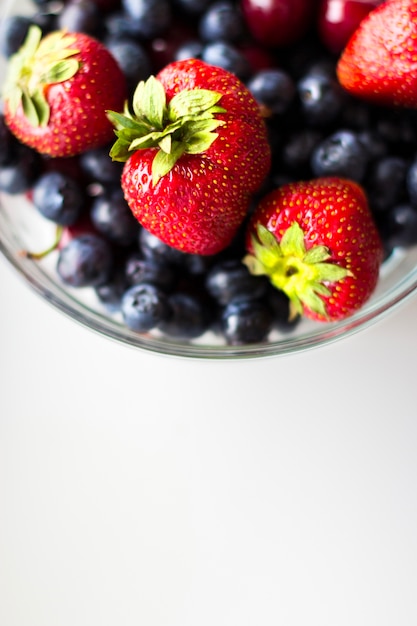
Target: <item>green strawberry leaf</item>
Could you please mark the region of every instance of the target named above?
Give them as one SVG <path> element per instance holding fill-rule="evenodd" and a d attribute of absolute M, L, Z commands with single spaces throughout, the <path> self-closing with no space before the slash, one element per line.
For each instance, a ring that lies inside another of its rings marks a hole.
<path fill-rule="evenodd" d="M 40 82 L 46 84 L 59 83 L 68 80 L 74 76 L 77 72 L 79 68 L 79 62 L 74 59 L 65 59 L 67 60 L 62 60 L 55 63 L 46 68 L 45 72 L 40 76 Z"/>
<path fill-rule="evenodd" d="M 122 138 L 118 138 L 116 142 L 112 146 L 109 155 L 112 159 L 112 160 L 120 162 L 125 162 L 127 159 L 126 155 L 129 154 L 129 150 L 130 142 L 126 141 Z"/>
<path fill-rule="evenodd" d="M 293 223 L 285 232 L 280 242 L 282 254 L 285 256 L 294 256 L 299 258 L 303 258 L 306 253 L 304 238 L 304 234 L 300 226 L 297 222 L 293 222 Z"/>
<path fill-rule="evenodd" d="M 46 126 L 49 120 L 50 114 L 50 108 L 48 103 L 44 95 L 43 91 L 37 90 L 32 96 L 32 101 L 37 113 L 38 125 L 42 127 Z"/>
<path fill-rule="evenodd" d="M 80 64 L 74 57 L 79 51 L 69 47 L 75 42 L 74 36 L 68 36 L 63 30 L 51 33 L 42 38 L 42 31 L 38 26 L 32 25 L 22 46 L 10 59 L 3 93 L 12 113 L 16 113 L 20 102 L 22 105 L 23 112 L 32 126 L 44 126 L 48 124 L 50 113 L 50 109 L 43 91 L 43 87 L 50 84 L 59 83 L 72 78 L 78 71 Z"/>
<path fill-rule="evenodd" d="M 328 248 L 324 246 L 315 246 L 306 252 L 304 259 L 305 262 L 311 264 L 323 262 L 330 258 L 330 254 Z"/>
<path fill-rule="evenodd" d="M 261 224 L 256 225 L 255 234 L 251 236 L 252 253 L 245 256 L 242 261 L 253 275 L 266 275 L 277 289 L 284 291 L 291 301 L 291 310 L 293 314 L 301 314 L 304 306 L 323 317 L 327 317 L 325 298 L 330 297 L 332 292 L 330 286 L 353 274 L 345 268 L 334 263 L 325 262 L 331 257 L 328 247 L 322 245 L 314 246 L 306 251 L 304 233 L 301 227 L 296 221 L 287 228 L 279 243 L 274 234 Z"/>
<path fill-rule="evenodd" d="M 133 99 L 133 111 L 138 118 L 144 118 L 158 130 L 162 129 L 166 111 L 166 95 L 162 83 L 152 76 L 146 81 L 141 81 L 134 92 Z"/>
<path fill-rule="evenodd" d="M 161 150 L 158 151 L 155 156 L 152 163 L 152 180 L 154 186 L 158 183 L 160 179 L 170 171 L 184 152 L 183 146 L 179 143 L 173 143 L 171 150 L 171 152 L 167 153 Z"/>
<path fill-rule="evenodd" d="M 191 90 L 182 90 L 173 97 L 168 106 L 168 116 L 170 120 L 174 121 L 187 116 L 194 116 L 199 115 L 203 112 L 208 110 L 215 105 L 221 99 L 222 95 L 216 92 L 204 89 L 195 89 Z M 226 111 L 221 108 L 222 113 Z"/>
<path fill-rule="evenodd" d="M 168 105 L 163 85 L 153 75 L 145 81 L 140 82 L 134 92 L 132 102 L 132 114 L 126 102 L 123 113 L 112 111 L 105 112 L 116 129 L 117 140 L 109 153 L 113 160 L 125 161 L 137 150 L 148 148 L 156 148 L 153 180 L 157 182 L 162 176 L 169 172 L 183 154 L 200 154 L 206 151 L 218 137 L 218 133 L 212 132 L 226 122 L 213 118 L 216 113 L 226 113 L 224 109 L 217 104 L 221 98 L 221 94 L 204 89 L 183 90 L 174 96 Z"/>
<path fill-rule="evenodd" d="M 203 152 L 207 151 L 212 144 L 218 136 L 218 133 L 208 132 L 201 132 L 193 134 L 188 141 L 186 151 L 189 154 L 200 154 Z"/>
<path fill-rule="evenodd" d="M 39 121 L 38 112 L 34 102 L 27 92 L 24 91 L 22 94 L 22 99 L 21 99 L 23 111 L 24 114 L 32 126 L 39 126 Z"/>
<path fill-rule="evenodd" d="M 168 154 L 171 153 L 172 147 L 172 137 L 169 133 L 168 135 L 164 136 L 158 144 L 158 145 L 162 151 Z"/>

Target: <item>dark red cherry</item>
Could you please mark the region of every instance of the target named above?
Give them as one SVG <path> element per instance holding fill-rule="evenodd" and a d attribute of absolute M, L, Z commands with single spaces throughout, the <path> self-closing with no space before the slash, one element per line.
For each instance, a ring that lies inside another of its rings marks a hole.
<path fill-rule="evenodd" d="M 383 0 L 321 0 L 318 22 L 318 29 L 321 40 L 330 51 L 337 54 L 341 52 L 354 32 L 362 21 L 372 9 L 381 4 Z"/>
<path fill-rule="evenodd" d="M 293 43 L 302 37 L 314 21 L 317 8 L 317 0 L 241 0 L 241 9 L 249 30 L 254 38 L 263 45 L 270 47 L 279 47 Z"/>

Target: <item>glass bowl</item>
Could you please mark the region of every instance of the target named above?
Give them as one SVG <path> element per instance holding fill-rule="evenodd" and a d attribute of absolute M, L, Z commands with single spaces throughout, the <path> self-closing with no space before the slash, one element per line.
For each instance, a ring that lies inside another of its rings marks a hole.
<path fill-rule="evenodd" d="M 304 319 L 290 332 L 272 331 L 267 342 L 244 345 L 226 345 L 223 339 L 214 332 L 208 332 L 195 340 L 180 340 L 171 338 L 154 331 L 142 334 L 129 330 L 125 325 L 120 314 L 110 314 L 100 302 L 90 288 L 72 288 L 65 285 L 59 280 L 55 269 L 57 252 L 53 252 L 41 260 L 33 260 L 22 254 L 23 250 L 41 250 L 49 246 L 55 235 L 55 226 L 40 216 L 25 196 L 10 196 L 0 191 L 0 251 L 31 289 L 55 308 L 84 326 L 106 337 L 135 348 L 171 356 L 207 359 L 237 359 L 281 356 L 317 348 L 346 337 L 366 328 L 385 317 L 414 294 L 417 288 L 417 246 L 396 249 L 382 266 L 379 282 L 373 295 L 363 308 L 354 315 L 341 322 L 323 323 Z M 25 14 L 32 6 L 22 0 L 13 3 L 13 13 Z M 5 61 L 0 58 L 0 84 L 4 81 Z M 11 2 L 4 4 L 0 18 L 10 12 Z"/>

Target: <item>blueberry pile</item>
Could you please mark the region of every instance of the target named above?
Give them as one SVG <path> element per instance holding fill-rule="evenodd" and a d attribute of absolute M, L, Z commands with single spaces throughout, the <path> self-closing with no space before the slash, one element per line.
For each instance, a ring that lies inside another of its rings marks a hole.
<path fill-rule="evenodd" d="M 137 82 L 155 74 L 170 61 L 196 57 L 235 73 L 248 86 L 263 111 L 268 128 L 273 157 L 271 172 L 259 196 L 286 182 L 333 174 L 352 179 L 364 186 L 388 257 L 395 247 L 408 247 L 417 243 L 417 112 L 409 110 L 395 110 L 372 106 L 354 99 L 342 90 L 335 76 L 336 59 L 321 42 L 314 26 L 303 40 L 285 48 L 267 49 L 252 41 L 237 2 L 208 0 L 69 0 L 61 4 L 48 0 L 34 0 L 33 14 L 7 17 L 0 29 L 0 53 L 6 60 L 21 46 L 30 25 L 36 22 L 45 33 L 58 28 L 86 32 L 105 42 L 125 73 L 132 94 Z M 90 151 L 77 158 L 49 160 L 17 142 L 9 131 L 0 112 L 0 191 L 11 195 L 28 194 L 36 211 L 45 219 L 56 224 L 63 234 L 57 250 L 56 272 L 62 282 L 72 287 L 92 287 L 101 305 L 111 313 L 119 312 L 128 328 L 143 334 L 154 329 L 179 340 L 190 341 L 210 330 L 222 336 L 227 344 L 236 345 L 266 341 L 273 329 L 285 333 L 293 331 L 300 319 L 289 319 L 289 305 L 286 296 L 271 287 L 265 278 L 251 276 L 243 263 L 245 223 L 230 248 L 210 258 L 175 251 L 142 228 L 132 216 L 120 188 L 121 165 L 108 157 L 110 146 Z"/>

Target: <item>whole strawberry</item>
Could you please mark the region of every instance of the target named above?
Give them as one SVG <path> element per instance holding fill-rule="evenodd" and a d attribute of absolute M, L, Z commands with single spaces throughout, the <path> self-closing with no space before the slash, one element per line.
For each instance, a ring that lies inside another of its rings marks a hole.
<path fill-rule="evenodd" d="M 380 105 L 413 107 L 417 107 L 417 75 L 416 71 L 417 47 L 417 2 L 413 0 L 388 0 L 367 14 L 348 42 L 338 62 L 337 71 L 339 80 L 343 87 L 353 95 Z"/>
<path fill-rule="evenodd" d="M 221 68 L 212 66 L 196 59 L 171 63 L 157 75 L 139 84 L 134 94 L 131 113 L 126 107 L 124 113 L 108 112 L 109 117 L 116 126 L 118 138 L 110 153 L 113 159 L 125 162 L 122 177 L 122 186 L 127 201 L 134 215 L 145 228 L 171 246 L 189 253 L 208 255 L 214 254 L 225 248 L 231 241 L 247 213 L 251 195 L 260 187 L 269 170 L 271 157 L 265 124 L 255 99 L 237 77 Z"/>
<path fill-rule="evenodd" d="M 106 109 L 122 108 L 126 97 L 126 85 L 124 76 L 116 62 L 103 44 L 86 34 L 56 31 L 43 37 L 40 28 L 32 26 L 21 49 L 11 58 L 4 88 L 4 113 L 6 122 L 13 133 L 20 141 L 41 153 L 54 157 L 72 156 L 109 143 L 113 137 L 113 127 L 106 115 Z"/>
<path fill-rule="evenodd" d="M 346 318 L 359 309 L 369 298 L 375 289 L 383 256 L 382 244 L 367 203 L 367 199 L 362 188 L 353 181 L 332 177 L 287 184 L 264 197 L 252 216 L 247 233 L 247 255 L 243 261 L 252 273 L 259 275 L 267 275 L 274 286 L 286 293 L 290 300 L 292 315 L 300 314 L 322 321 L 334 321 Z"/>

